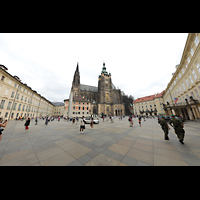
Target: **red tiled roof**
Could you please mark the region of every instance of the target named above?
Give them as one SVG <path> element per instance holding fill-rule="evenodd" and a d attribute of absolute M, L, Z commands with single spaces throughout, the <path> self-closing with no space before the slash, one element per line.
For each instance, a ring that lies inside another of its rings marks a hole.
<path fill-rule="evenodd" d="M 139 98 L 132 102 L 134 103 L 132 104 L 137 103 L 148 101 L 153 100 L 156 98 L 162 97 L 162 96 L 165 91 L 166 90 L 162 91 L 162 92 L 155 95 L 152 95 L 144 97 Z"/>

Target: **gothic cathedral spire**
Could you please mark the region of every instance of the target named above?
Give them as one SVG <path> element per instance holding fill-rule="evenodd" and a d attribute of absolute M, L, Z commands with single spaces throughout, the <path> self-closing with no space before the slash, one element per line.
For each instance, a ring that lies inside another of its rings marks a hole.
<path fill-rule="evenodd" d="M 73 92 L 74 96 L 78 95 L 80 92 L 80 77 L 79 68 L 79 64 L 77 61 L 77 64 L 76 71 L 75 71 L 73 80 L 71 90 Z"/>

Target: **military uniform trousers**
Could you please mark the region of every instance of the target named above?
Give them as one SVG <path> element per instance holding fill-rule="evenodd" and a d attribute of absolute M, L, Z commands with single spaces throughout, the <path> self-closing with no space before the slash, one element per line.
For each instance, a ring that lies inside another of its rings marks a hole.
<path fill-rule="evenodd" d="M 162 127 L 162 129 L 164 132 L 165 138 L 168 138 L 168 135 L 169 131 L 167 125 L 166 127 Z"/>
<path fill-rule="evenodd" d="M 176 133 L 178 138 L 179 138 L 179 140 L 183 141 L 184 139 L 185 133 L 184 129 L 176 128 L 174 128 L 175 132 Z"/>

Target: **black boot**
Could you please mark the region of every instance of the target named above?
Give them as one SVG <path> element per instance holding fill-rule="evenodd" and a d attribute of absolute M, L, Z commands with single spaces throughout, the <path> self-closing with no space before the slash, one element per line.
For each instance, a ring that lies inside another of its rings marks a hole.
<path fill-rule="evenodd" d="M 184 144 L 183 140 L 180 140 L 178 141 L 182 144 Z"/>
<path fill-rule="evenodd" d="M 169 140 L 169 137 L 167 136 L 166 135 L 165 140 Z"/>

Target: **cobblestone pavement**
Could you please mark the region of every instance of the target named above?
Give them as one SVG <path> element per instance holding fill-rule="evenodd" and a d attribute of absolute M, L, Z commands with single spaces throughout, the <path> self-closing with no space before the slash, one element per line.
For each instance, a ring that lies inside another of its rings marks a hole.
<path fill-rule="evenodd" d="M 129 127 L 128 116 L 121 121 L 116 117 L 114 123 L 104 122 L 100 118 L 100 123 L 92 129 L 88 124 L 83 134 L 79 134 L 79 125 L 72 125 L 72 123 L 61 120 L 60 122 L 56 121 L 50 122 L 46 126 L 43 120 L 39 120 L 38 125 L 35 125 L 34 120 L 31 121 L 30 129 L 25 132 L 24 127 L 24 121 L 9 121 L 6 128 L 3 132 L 3 136 L 0 142 L 0 166 L 11 166 L 96 166 L 173 166 L 187 166 L 200 165 L 200 121 L 189 121 L 185 122 L 185 128 L 186 134 L 183 146 L 175 135 L 173 128 L 171 128 L 169 136 L 169 141 L 164 140 L 164 134 L 156 119 L 148 119 L 145 121 L 142 120 L 142 127 L 139 127 L 138 120 L 134 119 L 134 127 Z"/>

